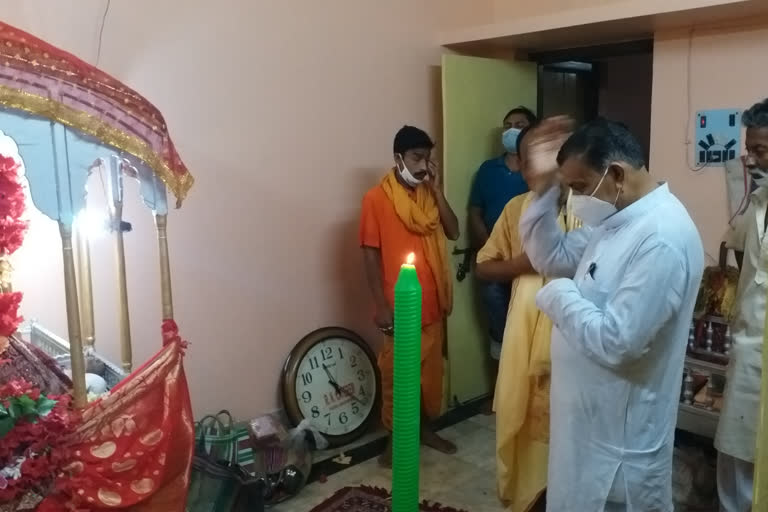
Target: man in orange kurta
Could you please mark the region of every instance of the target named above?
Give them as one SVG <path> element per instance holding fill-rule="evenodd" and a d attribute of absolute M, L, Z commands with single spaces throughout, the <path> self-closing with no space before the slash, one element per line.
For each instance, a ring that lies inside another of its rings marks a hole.
<path fill-rule="evenodd" d="M 457 447 L 428 428 L 428 423 L 439 415 L 442 402 L 444 321 L 452 306 L 451 282 L 445 247 L 446 237 L 456 241 L 459 235 L 458 221 L 443 193 L 441 178 L 437 164 L 430 159 L 434 144 L 426 132 L 415 127 L 405 126 L 396 134 L 393 146 L 395 165 L 378 185 L 368 191 L 363 200 L 360 229 L 360 243 L 363 250 L 366 272 L 376 308 L 374 320 L 377 326 L 386 336 L 386 341 L 378 357 L 382 388 L 382 422 L 387 431 L 392 432 L 393 373 L 394 340 L 393 334 L 394 287 L 401 266 L 408 254 L 414 253 L 417 272 L 422 289 L 422 349 L 421 353 L 422 443 L 445 453 L 454 453 Z M 380 461 L 384 466 L 391 466 L 391 442 Z"/>

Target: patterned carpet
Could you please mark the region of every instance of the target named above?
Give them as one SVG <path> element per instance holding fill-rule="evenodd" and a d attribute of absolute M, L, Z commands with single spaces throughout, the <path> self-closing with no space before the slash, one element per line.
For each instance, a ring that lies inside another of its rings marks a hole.
<path fill-rule="evenodd" d="M 391 498 L 389 492 L 380 488 L 365 486 L 342 488 L 331 497 L 310 511 L 313 512 L 391 512 L 390 504 Z M 466 512 L 464 511 L 434 503 L 423 502 L 419 507 L 419 512 Z"/>

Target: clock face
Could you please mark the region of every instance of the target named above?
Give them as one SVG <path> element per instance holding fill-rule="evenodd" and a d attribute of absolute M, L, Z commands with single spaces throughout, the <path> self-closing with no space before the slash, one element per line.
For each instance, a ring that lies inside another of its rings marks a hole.
<path fill-rule="evenodd" d="M 366 352 L 357 344 L 347 339 L 336 337 L 329 337 L 313 345 L 306 353 L 299 364 L 295 384 L 296 401 L 303 417 L 310 420 L 314 427 L 322 433 L 334 436 L 340 436 L 351 433 L 361 426 L 372 412 L 376 397 L 376 374 L 372 363 Z"/>

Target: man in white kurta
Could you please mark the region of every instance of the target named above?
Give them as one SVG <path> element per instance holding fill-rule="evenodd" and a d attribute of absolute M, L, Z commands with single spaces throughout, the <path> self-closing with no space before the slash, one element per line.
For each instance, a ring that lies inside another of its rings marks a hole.
<path fill-rule="evenodd" d="M 742 254 L 740 277 L 731 328 L 733 343 L 726 378 L 724 400 L 715 441 L 718 452 L 718 489 L 722 511 L 727 512 L 745 512 L 751 510 L 754 465 L 757 436 L 762 364 L 762 352 L 768 281 L 768 243 L 765 236 L 768 217 L 768 100 L 755 105 L 744 113 L 742 120 L 746 127 L 746 167 L 758 187 L 750 196 L 750 203 L 745 213 L 734 220 L 726 241 L 728 247 Z"/>
<path fill-rule="evenodd" d="M 646 171 L 642 148 L 623 125 L 602 120 L 589 123 L 571 135 L 556 155 L 560 179 L 574 191 L 573 213 L 592 227 L 564 234 L 556 224 L 558 189 L 546 176 L 553 174 L 547 156 L 562 139 L 562 120 L 543 124 L 537 141 L 541 183 L 535 188 L 539 195 L 522 217 L 520 227 L 525 250 L 537 271 L 562 278 L 551 281 L 537 295 L 537 305 L 553 320 L 550 422 L 551 429 L 547 502 L 547 511 L 564 512 L 628 511 L 633 512 L 668 512 L 673 510 L 671 481 L 673 441 L 688 331 L 704 264 L 704 255 L 699 234 L 684 206 L 670 192 L 666 184 L 655 183 Z"/>

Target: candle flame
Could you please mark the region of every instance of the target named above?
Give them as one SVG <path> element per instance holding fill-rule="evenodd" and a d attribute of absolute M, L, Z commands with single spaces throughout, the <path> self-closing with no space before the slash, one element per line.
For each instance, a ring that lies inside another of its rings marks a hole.
<path fill-rule="evenodd" d="M 413 253 L 409 253 L 406 259 L 406 263 L 409 265 L 413 265 L 415 261 L 415 254 Z"/>

